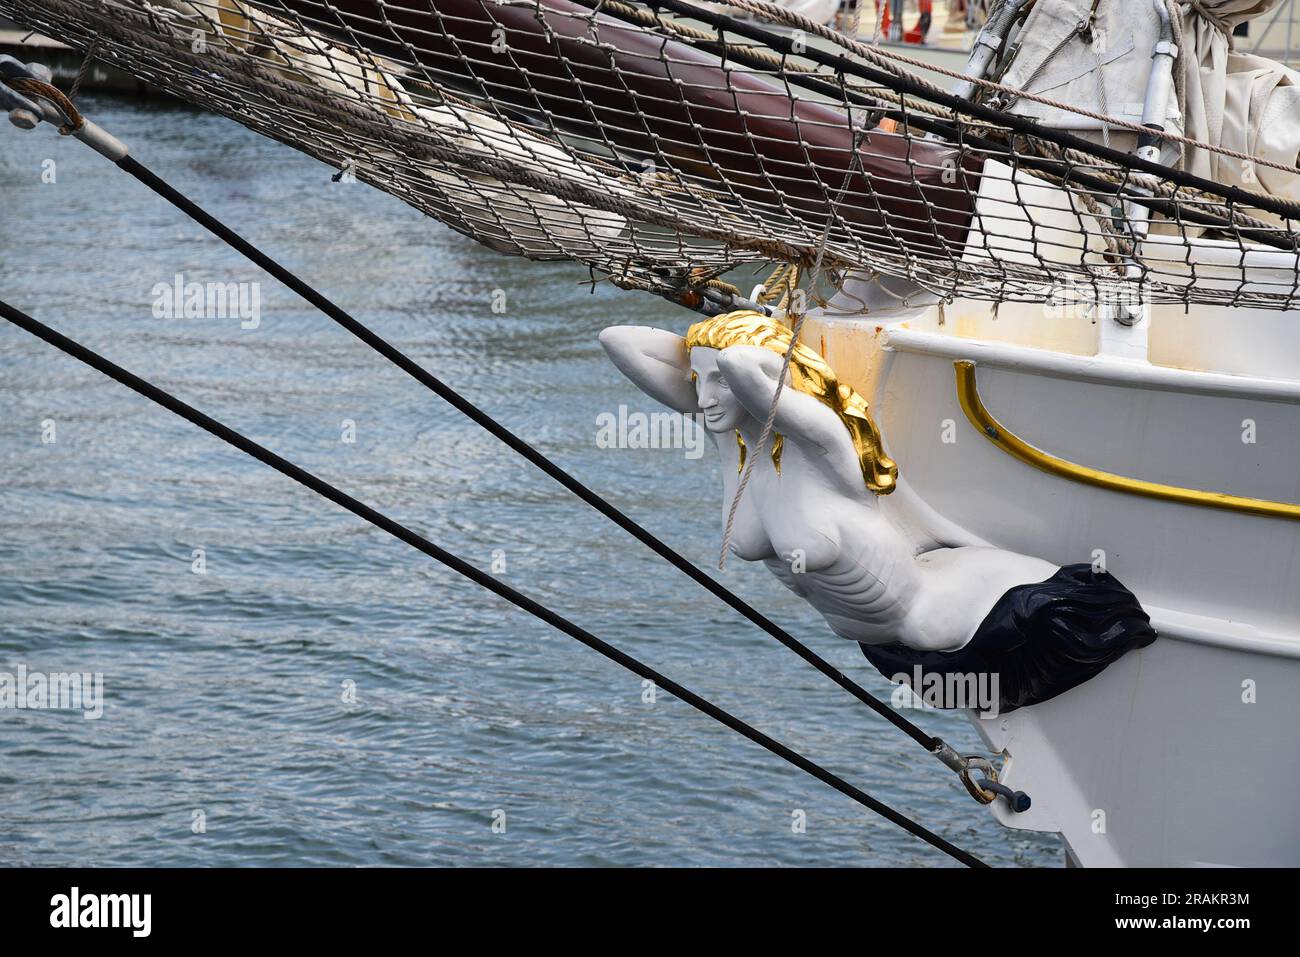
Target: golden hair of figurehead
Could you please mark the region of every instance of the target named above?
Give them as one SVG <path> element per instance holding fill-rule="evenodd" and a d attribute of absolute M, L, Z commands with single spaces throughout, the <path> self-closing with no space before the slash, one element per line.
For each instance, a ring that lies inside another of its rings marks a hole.
<path fill-rule="evenodd" d="M 867 401 L 850 386 L 840 383 L 831 367 L 819 354 L 801 343 L 795 346 L 790 363 L 790 386 L 816 399 L 835 413 L 848 431 L 857 454 L 866 487 L 879 494 L 888 494 L 896 488 L 898 466 L 884 453 L 881 435 L 869 411 Z M 785 357 L 793 338 L 790 328 L 774 318 L 747 309 L 724 314 L 693 324 L 688 331 L 685 342 L 688 350 L 698 346 L 720 350 L 739 345 L 759 346 Z"/>

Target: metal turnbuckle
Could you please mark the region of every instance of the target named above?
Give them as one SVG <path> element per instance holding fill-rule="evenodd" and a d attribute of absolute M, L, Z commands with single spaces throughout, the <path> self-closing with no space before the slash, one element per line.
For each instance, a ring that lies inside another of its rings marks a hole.
<path fill-rule="evenodd" d="M 942 762 L 957 773 L 963 785 L 974 800 L 983 805 L 992 804 L 999 796 L 1004 798 L 1013 812 L 1022 813 L 1031 807 L 1031 799 L 1025 792 L 1013 790 L 999 782 L 997 770 L 988 759 L 975 755 L 965 757 L 940 740 L 932 753 Z M 979 779 L 974 778 L 974 772 L 979 772 L 983 777 Z"/>
<path fill-rule="evenodd" d="M 61 134 L 74 137 L 116 164 L 128 155 L 127 146 L 94 123 L 85 119 L 67 97 L 54 87 L 50 70 L 42 64 L 27 64 L 9 55 L 0 55 L 0 108 L 6 111 L 11 122 L 20 129 L 31 130 L 44 121 L 56 126 Z"/>
<path fill-rule="evenodd" d="M 49 71 L 38 64 L 27 65 L 8 54 L 0 55 L 0 108 L 7 112 L 11 123 L 20 129 L 30 130 L 36 127 L 44 117 L 43 106 L 6 85 L 6 79 L 28 78 L 44 80 L 49 83 Z"/>

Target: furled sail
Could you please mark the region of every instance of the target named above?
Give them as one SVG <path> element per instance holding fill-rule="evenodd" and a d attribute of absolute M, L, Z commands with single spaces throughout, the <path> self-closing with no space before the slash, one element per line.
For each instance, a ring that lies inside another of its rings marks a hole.
<path fill-rule="evenodd" d="M 1178 96 L 1171 100 L 1165 120 L 1166 129 L 1196 140 L 1294 168 L 1300 155 L 1300 74 L 1279 62 L 1234 50 L 1234 28 L 1273 12 L 1284 0 L 1156 0 L 1171 16 L 1179 52 L 1176 68 Z M 1016 52 L 1002 75 L 1003 84 L 1133 122 L 1141 122 L 1152 50 L 1160 38 L 1160 22 L 1152 0 L 1038 0 L 1015 39 Z M 1168 148 L 1166 158 L 1202 178 L 1300 201 L 1300 176 L 1194 146 Z M 1021 99 L 1011 109 L 1061 128 L 1087 131 L 1090 138 L 1133 147 L 1135 133 L 1104 129 L 1102 121 Z"/>

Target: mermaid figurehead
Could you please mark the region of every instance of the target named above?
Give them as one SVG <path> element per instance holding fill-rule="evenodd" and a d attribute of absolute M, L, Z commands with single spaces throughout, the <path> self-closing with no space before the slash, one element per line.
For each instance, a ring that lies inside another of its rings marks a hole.
<path fill-rule="evenodd" d="M 736 311 L 694 323 L 685 336 L 642 326 L 615 326 L 601 332 L 601 343 L 616 366 L 648 395 L 683 414 L 700 414 L 728 461 L 737 462 L 724 439 L 731 433 L 757 440 L 768 415 L 774 416 L 773 469 L 755 473 L 740 503 L 738 473 L 724 474 L 724 495 L 735 523 L 731 551 L 748 561 L 761 561 L 784 584 L 819 611 L 836 634 L 859 643 L 866 658 L 890 679 L 912 681 L 917 669 L 940 676 L 986 674 L 996 678 L 996 706 L 1004 711 L 1045 701 L 1095 676 L 1121 656 L 1157 638 L 1137 598 L 1108 573 L 1085 564 L 1060 567 L 1039 558 L 1001 549 L 944 520 L 900 479 L 864 397 L 839 379 L 822 355 L 794 341 L 789 326 L 755 311 Z M 738 469 L 745 470 L 745 446 L 741 440 Z"/>

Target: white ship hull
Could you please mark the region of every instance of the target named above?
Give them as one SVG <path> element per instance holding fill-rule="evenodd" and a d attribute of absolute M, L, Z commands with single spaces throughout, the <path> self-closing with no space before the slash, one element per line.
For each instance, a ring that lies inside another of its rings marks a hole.
<path fill-rule="evenodd" d="M 1007 430 L 1061 459 L 1145 481 L 1285 503 L 1300 501 L 1300 316 L 1203 307 L 1189 320 L 1180 309 L 1155 309 L 1138 338 L 1109 319 L 1046 318 L 1042 306 L 958 304 L 872 311 L 873 319 L 809 318 L 802 337 L 865 395 L 870 395 L 890 451 L 912 489 L 941 515 L 995 545 L 1058 563 L 1100 562 L 1139 596 L 1162 636 L 1152 647 L 1130 653 L 1098 677 L 1054 699 L 993 719 L 972 718 L 991 748 L 1006 757 L 1003 782 L 1032 796 L 1033 808 L 1018 815 L 999 800 L 990 809 L 1008 826 L 1061 834 L 1072 862 L 1087 866 L 1300 865 L 1300 820 L 1293 797 L 1300 771 L 1300 521 L 1156 499 L 1081 484 L 1018 461 L 974 428 L 958 399 L 953 362 L 973 359 L 982 402 Z M 1250 366 L 1269 370 L 1267 376 L 1241 375 Z"/>
<path fill-rule="evenodd" d="M 1228 632 L 1187 637 L 1166 626 L 1154 645 L 1126 656 L 1097 678 L 1054 699 L 999 718 L 974 720 L 990 749 L 1008 756 L 1004 782 L 1031 795 L 1033 807 L 1016 815 L 1001 800 L 989 806 L 1003 825 L 1061 834 L 1072 862 L 1086 866 L 1245 866 L 1294 867 L 1300 864 L 1300 816 L 1296 812 L 1294 789 L 1300 777 L 1296 738 L 1300 660 L 1295 647 L 1267 650 Z M 1257 703 L 1243 704 L 1240 686 L 1248 678 L 1259 688 Z"/>

